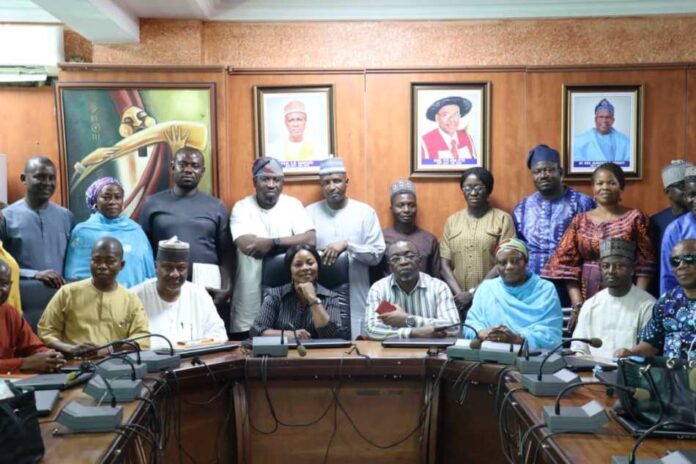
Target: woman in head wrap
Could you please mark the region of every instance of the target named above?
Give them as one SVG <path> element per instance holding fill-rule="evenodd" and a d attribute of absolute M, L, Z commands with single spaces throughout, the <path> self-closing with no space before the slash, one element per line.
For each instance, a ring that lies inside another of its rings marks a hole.
<path fill-rule="evenodd" d="M 294 337 L 293 331 L 288 329 L 294 327 L 299 339 L 319 338 L 340 338 L 351 340 L 350 312 L 347 299 L 335 292 L 327 289 L 317 283 L 322 259 L 314 247 L 306 244 L 299 244 L 291 247 L 287 252 L 285 258 L 285 265 L 291 276 L 291 282 L 283 286 L 270 289 L 264 299 L 260 310 L 250 330 L 250 336 L 278 336 L 283 328 L 290 339 Z"/>
<path fill-rule="evenodd" d="M 496 249 L 495 256 L 498 277 L 483 281 L 476 291 L 472 306 L 467 315 L 466 323 L 476 329 L 476 333 L 469 329 L 464 330 L 464 337 L 508 343 L 521 344 L 526 338 L 530 348 L 550 348 L 561 342 L 562 320 L 562 311 L 557 293 L 553 284 L 544 280 L 527 269 L 528 259 L 528 251 L 525 244 L 521 240 L 513 238 L 502 242 Z"/>
<path fill-rule="evenodd" d="M 149 242 L 140 225 L 126 216 L 121 214 L 123 209 L 124 191 L 120 182 L 116 178 L 104 177 L 93 182 L 86 191 L 86 201 L 88 208 L 94 212 L 86 221 L 77 225 L 73 230 L 68 248 L 64 274 L 66 279 L 74 280 L 90 278 L 90 259 L 92 247 L 98 239 L 107 236 L 117 238 L 123 246 L 125 266 L 118 275 L 117 281 L 125 287 L 131 287 L 155 276 L 153 253 Z"/>
<path fill-rule="evenodd" d="M 440 245 L 441 275 L 452 291 L 455 297 L 455 301 L 460 312 L 465 311 L 470 306 L 473 296 L 473 291 L 494 267 L 493 253 L 500 242 L 516 236 L 512 218 L 508 213 L 490 206 L 489 199 L 493 190 L 494 178 L 486 168 L 476 167 L 465 170 L 460 178 L 460 185 L 467 204 L 466 208 L 454 214 L 447 219 Z"/>
<path fill-rule="evenodd" d="M 621 206 L 621 194 L 625 186 L 625 178 L 621 167 L 613 163 L 604 163 L 595 169 L 592 176 L 592 183 L 596 208 L 576 215 L 564 234 L 555 251 L 540 275 L 548 279 L 564 280 L 570 297 L 573 309 L 568 327 L 568 331 L 573 331 L 583 302 L 602 289 L 602 279 L 599 266 L 600 242 L 608 238 L 619 238 L 636 243 L 636 266 L 637 286 L 645 290 L 649 289 L 650 280 L 655 272 L 656 260 L 649 233 L 649 219 L 639 210 Z"/>

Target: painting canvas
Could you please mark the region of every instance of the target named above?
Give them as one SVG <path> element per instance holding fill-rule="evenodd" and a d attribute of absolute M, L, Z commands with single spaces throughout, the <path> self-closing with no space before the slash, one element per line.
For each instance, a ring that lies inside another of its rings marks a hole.
<path fill-rule="evenodd" d="M 124 187 L 124 214 L 136 219 L 146 197 L 170 187 L 170 162 L 174 153 L 181 147 L 194 147 L 203 153 L 207 169 L 199 185 L 200 190 L 215 194 L 216 139 L 215 114 L 215 83 L 154 85 L 142 84 L 112 84 L 58 83 L 57 88 L 61 158 L 61 177 L 68 206 L 78 221 L 86 220 L 90 213 L 85 203 L 85 191 L 94 180 L 106 176 L 118 178 Z"/>
<path fill-rule="evenodd" d="M 304 178 L 318 175 L 321 160 L 334 156 L 335 150 L 333 98 L 333 88 L 330 84 L 306 87 L 255 87 L 255 112 L 257 144 L 257 157 L 269 156 L 278 159 L 282 164 L 286 177 Z"/>
<path fill-rule="evenodd" d="M 452 84 L 412 84 L 412 176 L 458 176 L 466 169 L 477 166 L 487 167 L 489 154 L 489 115 L 490 83 L 456 83 Z"/>
<path fill-rule="evenodd" d="M 567 176 L 573 178 L 588 178 L 596 167 L 609 161 L 620 166 L 629 178 L 640 178 L 642 162 L 641 140 L 642 85 L 597 85 L 595 86 L 564 86 L 564 126 L 563 131 L 564 145 L 564 164 Z"/>

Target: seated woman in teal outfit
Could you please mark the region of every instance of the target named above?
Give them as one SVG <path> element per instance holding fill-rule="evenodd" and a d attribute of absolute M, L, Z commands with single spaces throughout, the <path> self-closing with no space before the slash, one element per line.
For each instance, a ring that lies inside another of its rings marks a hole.
<path fill-rule="evenodd" d="M 85 221 L 76 225 L 72 232 L 68 248 L 64 273 L 66 279 L 76 280 L 90 277 L 90 258 L 93 245 L 102 237 L 109 236 L 117 239 L 123 244 L 125 266 L 116 279 L 124 287 L 131 287 L 155 276 L 153 253 L 148 239 L 140 225 L 128 217 L 121 215 L 123 209 L 124 191 L 120 182 L 116 178 L 104 177 L 93 182 L 86 191 L 86 204 L 94 213 Z"/>
<path fill-rule="evenodd" d="M 523 241 L 513 238 L 503 242 L 497 247 L 495 256 L 499 277 L 483 281 L 474 294 L 473 304 L 467 315 L 466 323 L 476 329 L 477 333 L 465 327 L 463 334 L 465 338 L 475 338 L 499 342 L 520 344 L 526 339 L 532 349 L 549 348 L 561 342 L 562 328 L 562 310 L 554 285 L 528 270 L 528 251 Z"/>

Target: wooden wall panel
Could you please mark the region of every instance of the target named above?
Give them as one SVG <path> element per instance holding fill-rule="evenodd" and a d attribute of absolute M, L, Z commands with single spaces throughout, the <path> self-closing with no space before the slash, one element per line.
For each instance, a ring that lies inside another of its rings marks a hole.
<path fill-rule="evenodd" d="M 696 69 L 689 69 L 687 72 L 686 100 L 685 133 L 686 142 L 685 153 L 690 161 L 696 163 Z"/>
<path fill-rule="evenodd" d="M 392 225 L 389 191 L 392 182 L 401 177 L 408 177 L 410 173 L 411 141 L 411 83 L 454 82 L 491 82 L 491 127 L 490 167 L 495 177 L 493 201 L 497 206 L 509 210 L 526 190 L 520 181 L 519 170 L 509 170 L 511 160 L 519 158 L 526 152 L 524 134 L 524 73 L 519 71 L 507 72 L 477 72 L 412 73 L 384 73 L 366 74 L 366 154 L 371 167 L 367 174 L 370 191 L 368 198 L 379 214 L 382 227 Z M 413 179 L 416 184 L 419 206 L 418 225 L 440 237 L 447 216 L 466 206 L 459 186 L 459 178 Z"/>
<path fill-rule="evenodd" d="M 71 67 L 61 72 L 59 77 L 62 82 L 99 82 L 150 83 L 185 83 L 212 82 L 216 83 L 217 155 L 217 166 L 208 168 L 214 168 L 217 173 L 217 181 L 219 196 L 224 202 L 229 203 L 232 197 L 230 173 L 229 149 L 227 143 L 227 133 L 226 74 L 222 67 L 192 68 L 178 68 L 174 66 L 158 70 L 133 67 L 129 68 L 107 67 L 93 69 L 87 68 L 83 70 L 78 67 Z"/>
<path fill-rule="evenodd" d="M 43 155 L 49 157 L 58 166 L 58 144 L 54 95 L 52 87 L 29 88 L 19 87 L 0 87 L 0 153 L 6 154 L 8 159 L 8 203 L 23 197 L 25 190 L 19 178 L 27 159 L 36 155 Z M 61 194 L 61 189 L 59 184 L 52 201 L 60 202 Z"/>
<path fill-rule="evenodd" d="M 562 84 L 596 84 L 627 83 L 644 84 L 643 178 L 639 180 L 628 182 L 623 197 L 623 203 L 628 206 L 641 208 L 646 214 L 653 214 L 669 204 L 663 194 L 660 171 L 672 159 L 686 156 L 685 130 L 686 126 L 686 73 L 684 69 L 627 70 L 594 71 L 530 72 L 527 78 L 527 110 L 526 114 L 528 143 L 531 147 L 536 143 L 546 143 L 554 147 L 561 147 Z M 588 182 L 569 182 L 569 184 L 588 193 L 592 192 Z"/>
<path fill-rule="evenodd" d="M 367 201 L 368 187 L 366 172 L 370 166 L 365 160 L 364 141 L 364 97 L 363 86 L 364 78 L 361 73 L 327 74 L 250 74 L 230 75 L 228 79 L 229 128 L 230 170 L 233 202 L 253 192 L 251 166 L 255 157 L 255 140 L 253 114 L 253 98 L 254 86 L 277 86 L 323 84 L 330 84 L 334 86 L 336 138 L 336 154 L 344 158 L 350 174 L 349 194 L 356 199 Z M 322 198 L 318 180 L 298 181 L 286 180 L 284 193 L 297 197 L 306 205 Z"/>

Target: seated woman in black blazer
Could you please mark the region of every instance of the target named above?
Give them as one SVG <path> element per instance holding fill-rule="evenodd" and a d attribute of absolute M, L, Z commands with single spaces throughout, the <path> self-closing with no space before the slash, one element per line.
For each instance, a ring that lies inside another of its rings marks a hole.
<path fill-rule="evenodd" d="M 250 336 L 279 336 L 283 328 L 288 338 L 294 338 L 294 332 L 290 328 L 295 327 L 298 339 L 323 338 L 339 338 L 350 340 L 350 329 L 348 303 L 341 295 L 325 288 L 316 282 L 321 268 L 321 258 L 314 247 L 304 244 L 299 244 L 288 249 L 285 258 L 285 265 L 291 276 L 291 283 L 270 289 L 263 301 L 259 312 L 250 330 Z"/>

